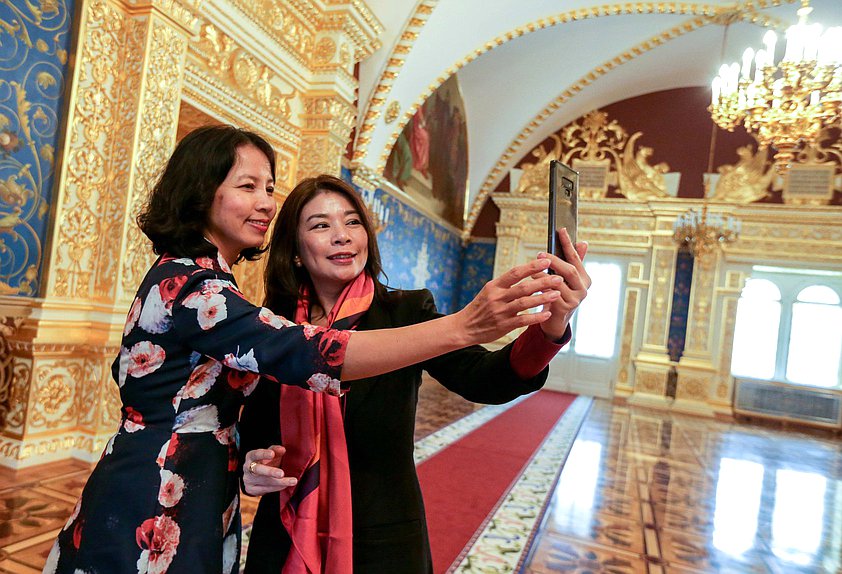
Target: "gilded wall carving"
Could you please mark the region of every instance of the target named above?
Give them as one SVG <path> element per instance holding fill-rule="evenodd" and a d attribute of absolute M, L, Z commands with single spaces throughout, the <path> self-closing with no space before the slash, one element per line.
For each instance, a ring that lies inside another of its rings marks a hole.
<path fill-rule="evenodd" d="M 649 165 L 649 159 L 654 151 L 651 147 L 636 145 L 643 135 L 640 131 L 629 136 L 616 120 L 609 120 L 605 112 L 593 111 L 566 127 L 560 137 L 555 134 L 551 135 L 552 148 L 546 151 L 542 143 L 529 153 L 537 160 L 533 163 L 525 162 L 520 165 L 523 172 L 516 191 L 520 193 L 546 195 L 550 160 L 558 160 L 579 170 L 597 168 L 596 178 L 601 171 L 601 185 L 588 185 L 589 178 L 582 177 L 580 181 L 580 196 L 589 199 L 604 197 L 609 185 L 616 185 L 620 194 L 632 201 L 640 202 L 668 196 L 664 175 L 670 168 L 665 164 Z"/>
<path fill-rule="evenodd" d="M 685 355 L 702 356 L 709 356 L 709 345 L 712 319 L 713 290 L 717 272 L 717 267 L 710 265 L 695 265 L 693 272 L 693 279 L 691 308 L 688 319 L 688 335 L 684 351 Z"/>
<path fill-rule="evenodd" d="M 57 210 L 57 229 L 48 295 L 85 299 L 100 299 L 112 294 L 114 273 L 102 275 L 98 289 L 93 289 L 92 276 L 100 263 L 110 266 L 119 260 L 119 242 L 114 241 L 115 233 L 122 225 L 131 156 L 131 136 L 136 115 L 131 99 L 138 97 L 141 62 L 134 56 L 143 52 L 144 22 L 130 18 L 103 0 L 94 0 L 84 16 L 83 32 L 85 39 L 77 59 L 76 73 L 76 93 L 70 113 L 64 165 L 60 181 L 61 190 Z M 111 184 L 123 186 L 119 191 Z"/>
<path fill-rule="evenodd" d="M 145 83 L 140 104 L 139 122 L 136 128 L 138 135 L 132 170 L 132 183 L 126 230 L 126 245 L 122 260 L 122 288 L 119 299 L 124 302 L 129 302 L 147 269 L 154 259 L 148 240 L 134 223 L 144 204 L 155 178 L 166 161 L 174 144 L 187 42 L 187 37 L 156 19 L 152 24 L 145 64 L 144 77 Z"/>
<path fill-rule="evenodd" d="M 774 178 L 776 173 L 771 164 L 768 148 L 759 148 L 755 153 L 749 145 L 738 148 L 737 152 L 739 159 L 736 164 L 721 166 L 717 168 L 720 175 L 715 187 L 712 199 L 737 203 L 750 203 L 765 198 L 768 194 L 768 189 Z"/>
<path fill-rule="evenodd" d="M 671 304 L 672 288 L 672 279 L 674 274 L 675 249 L 656 248 L 653 257 L 652 285 L 647 316 L 647 326 L 645 344 L 659 349 L 666 348 L 668 324 L 668 318 Z"/>
<path fill-rule="evenodd" d="M 9 339 L 15 335 L 23 322 L 23 317 L 0 317 L 0 429 L 4 428 L 9 411 L 11 408 L 11 396 L 13 388 L 14 366 L 14 358 L 11 353 L 11 347 Z"/>
<path fill-rule="evenodd" d="M 296 96 L 296 90 L 282 91 L 276 86 L 284 82 L 265 64 L 257 60 L 255 56 L 213 25 L 206 23 L 200 27 L 199 40 L 192 53 L 202 62 L 204 70 L 227 84 L 232 84 L 238 87 L 238 91 L 247 94 L 270 113 L 288 121 L 293 113 L 289 101 Z"/>
<path fill-rule="evenodd" d="M 49 2 L 0 2 L 0 45 L 2 52 L 0 59 L 0 295 L 34 296 L 38 294 L 48 223 L 48 206 L 52 199 L 52 190 L 55 173 L 55 156 L 58 145 L 59 111 L 63 97 L 70 39 L 70 15 L 66 0 L 56 0 Z"/>
<path fill-rule="evenodd" d="M 632 366 L 632 349 L 634 329 L 638 315 L 638 297 L 641 291 L 636 288 L 627 288 L 624 303 L 622 326 L 622 331 L 621 346 L 619 356 L 619 368 L 617 376 L 617 385 L 618 389 L 629 388 L 630 374 L 629 372 Z"/>

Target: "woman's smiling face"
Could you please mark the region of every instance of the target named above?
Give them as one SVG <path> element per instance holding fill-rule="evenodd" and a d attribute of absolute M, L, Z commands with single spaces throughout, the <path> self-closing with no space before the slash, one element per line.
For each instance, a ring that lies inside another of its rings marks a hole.
<path fill-rule="evenodd" d="M 210 210 L 205 234 L 208 240 L 216 246 L 229 265 L 233 264 L 244 249 L 263 246 L 266 232 L 277 210 L 277 205 L 273 196 L 274 184 L 269 160 L 261 150 L 251 144 L 237 148 L 237 159 L 224 180 L 217 189 Z"/>
<path fill-rule="evenodd" d="M 298 225 L 298 243 L 301 262 L 308 272 L 316 289 L 339 290 L 359 275 L 365 268 L 368 257 L 368 236 L 361 217 L 353 204 L 340 192 L 326 191 L 317 194 L 301 210 Z"/>

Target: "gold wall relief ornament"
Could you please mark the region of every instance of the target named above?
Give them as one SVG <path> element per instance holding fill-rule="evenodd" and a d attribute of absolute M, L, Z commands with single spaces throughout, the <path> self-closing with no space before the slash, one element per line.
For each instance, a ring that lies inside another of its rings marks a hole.
<path fill-rule="evenodd" d="M 278 86 L 285 83 L 264 63 L 257 60 L 255 56 L 212 24 L 205 23 L 201 26 L 198 41 L 190 46 L 190 53 L 205 71 L 233 87 L 235 92 L 248 94 L 251 99 L 270 112 L 286 120 L 290 119 L 292 112 L 290 102 L 298 92 L 293 88 L 288 91 L 282 91 Z"/>
<path fill-rule="evenodd" d="M 619 192 L 632 201 L 647 201 L 652 199 L 668 197 L 664 176 L 669 170 L 669 166 L 663 162 L 651 167 L 649 162 L 654 150 L 650 147 L 641 146 L 635 150 L 635 144 L 638 138 L 642 136 L 642 132 L 637 132 L 629 138 L 621 155 L 617 169 Z"/>
<path fill-rule="evenodd" d="M 150 39 L 144 63 L 144 88 L 138 101 L 139 111 L 134 128 L 137 134 L 131 171 L 131 192 L 126 219 L 124 254 L 122 260 L 121 287 L 118 297 L 121 302 L 129 304 L 144 274 L 154 259 L 149 240 L 142 233 L 135 222 L 161 169 L 165 165 L 175 143 L 187 44 L 187 37 L 156 18 L 151 21 Z"/>
<path fill-rule="evenodd" d="M 11 352 L 10 338 L 14 337 L 17 333 L 24 320 L 23 317 L 13 316 L 7 316 L 5 317 L 0 317 L 0 429 L 5 427 L 8 414 L 11 408 L 11 397 L 13 388 L 14 374 L 14 358 Z"/>
<path fill-rule="evenodd" d="M 384 121 L 388 124 L 392 123 L 399 117 L 401 109 L 400 104 L 397 100 L 393 100 L 388 106 L 384 117 Z"/>
<path fill-rule="evenodd" d="M 323 35 L 316 43 L 313 53 L 313 60 L 316 65 L 323 66 L 328 64 L 335 58 L 337 46 L 335 41 L 329 37 Z"/>
<path fill-rule="evenodd" d="M 692 376 L 680 375 L 678 381 L 676 392 L 676 399 L 682 399 L 691 401 L 706 402 L 709 396 L 709 387 L 710 379 L 702 376 Z"/>
<path fill-rule="evenodd" d="M 671 248 L 655 248 L 653 255 L 653 265 L 647 317 L 646 321 L 647 325 L 645 344 L 659 350 L 666 349 L 667 338 L 669 325 L 669 316 L 671 309 L 673 282 L 675 271 L 675 250 Z"/>
<path fill-rule="evenodd" d="M 630 390 L 630 371 L 632 367 L 632 347 L 636 321 L 638 316 L 638 298 L 640 294 L 640 288 L 627 288 L 624 302 L 622 334 L 621 335 L 621 345 L 619 357 L 619 368 L 617 378 L 617 385 L 618 389 Z"/>
<path fill-rule="evenodd" d="M 130 182 L 132 128 L 137 114 L 135 103 L 141 88 L 141 63 L 136 56 L 143 53 L 146 21 L 129 18 L 105 0 L 98 0 L 91 3 L 82 15 L 77 63 L 72 81 L 74 94 L 67 119 L 68 133 L 63 150 L 64 158 L 56 204 L 56 229 L 54 233 L 52 265 L 48 272 L 47 295 L 83 299 L 99 298 L 107 300 L 112 297 L 121 244 L 113 238 L 122 236 L 122 225 Z M 98 285 L 93 284 L 100 263 L 109 268 L 99 275 Z"/>
<path fill-rule="evenodd" d="M 740 158 L 736 164 L 719 166 L 716 170 L 720 173 L 711 199 L 745 204 L 755 202 L 767 196 L 769 187 L 776 175 L 769 160 L 768 147 L 759 147 L 755 153 L 750 146 L 742 146 L 737 149 L 737 153 Z"/>
<path fill-rule="evenodd" d="M 535 162 L 526 162 L 521 165 L 522 173 L 516 189 L 516 193 L 544 197 L 548 195 L 549 169 L 551 161 L 560 159 L 562 154 L 562 143 L 560 138 L 553 133 L 550 137 L 551 143 L 550 149 L 545 149 L 543 144 L 536 147 L 529 154 L 535 158 Z"/>
<path fill-rule="evenodd" d="M 553 133 L 550 137 L 552 149 L 546 151 L 542 143 L 529 153 L 538 160 L 534 163 L 524 163 L 520 166 L 524 171 L 517 189 L 518 193 L 533 193 L 547 195 L 547 174 L 551 160 L 559 160 L 583 172 L 585 185 L 580 185 L 580 196 L 587 199 L 604 198 L 610 184 L 617 186 L 619 192 L 632 201 L 642 202 L 667 196 L 664 174 L 670 169 L 663 162 L 652 167 L 649 163 L 653 148 L 637 145 L 637 141 L 643 134 L 639 131 L 629 137 L 616 120 L 609 120 L 605 112 L 594 110 L 561 130 L 561 136 Z"/>

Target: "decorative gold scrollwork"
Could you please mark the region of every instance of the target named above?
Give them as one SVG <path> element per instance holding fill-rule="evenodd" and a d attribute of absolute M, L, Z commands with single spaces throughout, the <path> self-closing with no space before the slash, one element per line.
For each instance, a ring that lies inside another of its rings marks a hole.
<path fill-rule="evenodd" d="M 581 120 L 567 126 L 560 137 L 555 134 L 551 135 L 552 149 L 546 151 L 543 144 L 532 150 L 531 154 L 538 160 L 533 163 L 523 163 L 520 167 L 524 170 L 517 188 L 517 192 L 533 195 L 546 195 L 548 175 L 550 160 L 560 160 L 576 169 L 578 164 L 598 168 L 597 173 L 601 172 L 604 179 L 601 185 L 588 184 L 579 188 L 584 198 L 598 198 L 604 196 L 609 184 L 617 186 L 619 192 L 631 201 L 644 201 L 667 196 L 664 174 L 670 169 L 666 163 L 660 163 L 654 166 L 648 164 L 654 149 L 644 146 L 637 147 L 637 141 L 644 134 L 637 132 L 629 137 L 623 128 L 614 120 L 609 121 L 607 113 L 600 111 L 594 111 L 584 116 Z"/>
<path fill-rule="evenodd" d="M 767 196 L 769 187 L 775 175 L 775 171 L 771 169 L 768 159 L 768 148 L 760 147 L 755 154 L 749 145 L 737 148 L 737 153 L 740 159 L 736 164 L 717 167 L 720 176 L 716 184 L 712 199 L 742 203 L 751 203 Z"/>

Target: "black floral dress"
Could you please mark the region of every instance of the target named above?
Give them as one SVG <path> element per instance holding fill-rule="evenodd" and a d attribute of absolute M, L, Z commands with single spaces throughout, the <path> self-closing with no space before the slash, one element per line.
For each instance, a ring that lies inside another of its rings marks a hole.
<path fill-rule="evenodd" d="M 334 394 L 342 392 L 339 377 L 349 333 L 308 326 L 297 326 L 265 309 L 245 301 L 223 259 L 206 257 L 195 259 L 161 256 L 142 282 L 125 324 L 120 353 L 111 368 L 122 399 L 122 419 L 116 435 L 112 437 L 48 558 L 44 573 L 101 574 L 232 573 L 238 570 L 240 542 L 237 435 L 236 424 L 240 407 L 262 374 L 276 381 Z"/>

